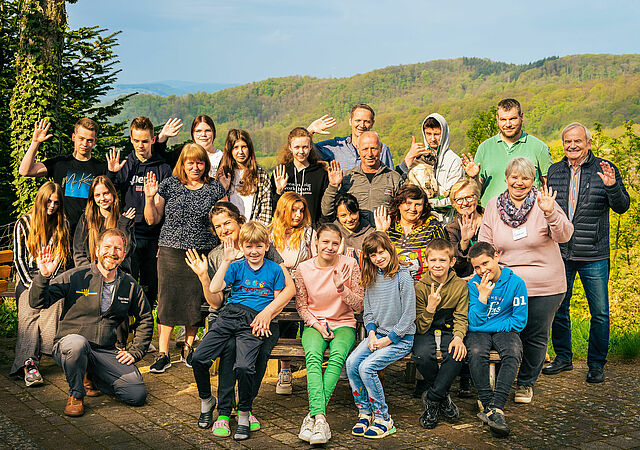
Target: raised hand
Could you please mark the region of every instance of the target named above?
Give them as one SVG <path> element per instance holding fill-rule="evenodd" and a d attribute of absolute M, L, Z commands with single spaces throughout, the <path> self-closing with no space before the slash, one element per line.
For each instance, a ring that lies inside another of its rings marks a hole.
<path fill-rule="evenodd" d="M 158 137 L 160 142 L 164 142 L 168 138 L 177 136 L 179 132 L 183 125 L 180 118 L 169 118 L 163 127 Z"/>
<path fill-rule="evenodd" d="M 550 186 L 542 186 L 539 192 L 537 199 L 538 205 L 543 212 L 547 215 L 551 214 L 553 212 L 555 203 L 555 199 L 557 195 L 557 190 L 555 193 Z"/>
<path fill-rule="evenodd" d="M 337 122 L 336 119 L 328 115 L 324 115 L 311 123 L 306 129 L 312 134 L 319 134 L 326 135 L 331 134 L 326 130 L 336 125 Z"/>
<path fill-rule="evenodd" d="M 235 261 L 236 257 L 236 249 L 235 249 L 233 240 L 231 236 L 230 236 L 224 241 L 223 246 L 223 250 L 224 260 L 230 262 L 231 262 Z"/>
<path fill-rule="evenodd" d="M 126 159 L 119 163 L 120 155 L 120 149 L 116 150 L 115 148 L 111 148 L 108 152 L 106 156 L 107 160 L 108 170 L 112 172 L 117 172 L 122 169 L 126 162 Z"/>
<path fill-rule="evenodd" d="M 144 184 L 144 191 L 145 197 L 149 198 L 153 198 L 158 192 L 159 185 L 155 175 L 153 172 L 149 172 L 145 175 Z"/>
<path fill-rule="evenodd" d="M 387 206 L 382 205 L 374 210 L 374 219 L 376 231 L 380 231 L 385 232 L 390 228 L 391 222 L 391 218 L 386 207 Z"/>
<path fill-rule="evenodd" d="M 605 186 L 613 186 L 616 182 L 615 171 L 608 162 L 604 161 L 600 163 L 603 173 L 598 172 L 598 174 L 602 180 Z"/>
<path fill-rule="evenodd" d="M 45 277 L 51 276 L 55 271 L 58 265 L 59 261 L 58 257 L 52 259 L 51 246 L 44 246 L 40 251 L 36 259 L 36 262 L 41 274 Z"/>
<path fill-rule="evenodd" d="M 407 168 L 411 168 L 416 158 L 420 156 L 424 155 L 428 153 L 428 149 L 426 149 L 423 143 L 416 142 L 415 136 L 412 136 L 412 143 L 410 148 L 404 159 L 405 165 L 406 163 Z"/>
<path fill-rule="evenodd" d="M 52 134 L 48 134 L 51 123 L 45 118 L 38 122 L 36 122 L 32 138 L 32 141 L 40 144 L 52 137 Z"/>
<path fill-rule="evenodd" d="M 284 164 L 279 166 L 277 166 L 273 173 L 274 181 L 276 189 L 277 195 L 281 195 L 286 187 L 288 179 L 288 175 L 286 173 Z"/>
<path fill-rule="evenodd" d="M 442 284 L 436 289 L 434 283 L 431 283 L 431 291 L 428 297 L 427 302 L 426 310 L 430 313 L 434 313 L 441 301 L 441 297 L 440 292 L 442 287 L 444 283 Z"/>
<path fill-rule="evenodd" d="M 488 298 L 496 284 L 489 279 L 491 275 L 488 271 L 482 277 L 480 285 L 475 280 L 474 283 L 478 289 L 479 295 L 479 301 L 487 305 Z"/>
<path fill-rule="evenodd" d="M 229 190 L 231 183 L 231 175 L 228 175 L 221 171 L 220 171 L 217 177 L 219 181 L 225 190 L 225 191 L 229 191 Z"/>
<path fill-rule="evenodd" d="M 330 162 L 329 166 L 328 177 L 330 185 L 335 187 L 339 187 L 342 182 L 343 178 L 343 173 L 338 162 L 334 160 Z"/>
<path fill-rule="evenodd" d="M 461 155 L 462 162 L 462 166 L 468 176 L 472 178 L 476 177 L 480 171 L 480 164 L 476 164 L 473 159 L 473 157 L 470 153 Z"/>
<path fill-rule="evenodd" d="M 335 268 L 333 271 L 332 278 L 335 285 L 338 290 L 342 289 L 347 279 L 349 279 L 350 270 L 347 264 L 343 264 L 341 268 Z"/>
<path fill-rule="evenodd" d="M 132 207 L 133 208 L 129 208 L 126 212 L 125 211 L 122 215 L 127 218 L 133 220 L 135 219 L 136 209 Z"/>
<path fill-rule="evenodd" d="M 461 233 L 461 241 L 468 245 L 470 241 L 474 236 L 476 231 L 476 227 L 474 225 L 473 215 L 468 216 L 466 215 L 461 215 L 461 227 L 460 225 Z"/>
<path fill-rule="evenodd" d="M 200 278 L 207 274 L 208 274 L 208 263 L 207 259 L 204 255 L 200 255 L 195 249 L 188 249 L 186 252 L 185 262 L 193 271 L 196 275 Z"/>

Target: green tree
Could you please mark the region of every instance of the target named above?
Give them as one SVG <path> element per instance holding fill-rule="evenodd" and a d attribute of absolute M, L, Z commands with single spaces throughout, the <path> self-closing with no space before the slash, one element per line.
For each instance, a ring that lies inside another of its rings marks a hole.
<path fill-rule="evenodd" d="M 496 119 L 497 109 L 494 105 L 487 111 L 479 111 L 471 126 L 466 132 L 467 140 L 467 151 L 474 155 L 479 145 L 485 140 L 497 134 L 498 130 Z"/>

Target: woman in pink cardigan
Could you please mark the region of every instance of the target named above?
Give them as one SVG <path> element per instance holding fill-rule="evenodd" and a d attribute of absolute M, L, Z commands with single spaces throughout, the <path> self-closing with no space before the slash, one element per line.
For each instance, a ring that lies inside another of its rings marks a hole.
<path fill-rule="evenodd" d="M 573 226 L 555 200 L 556 193 L 544 186 L 539 190 L 534 187 L 535 167 L 529 159 L 521 157 L 510 160 L 505 172 L 508 188 L 504 193 L 490 200 L 486 207 L 478 239 L 493 245 L 500 255 L 500 262 L 525 281 L 528 297 L 528 322 L 520 336 L 523 346 L 523 355 L 517 380 L 515 403 L 530 403 L 533 396 L 533 388 L 542 368 L 548 343 L 550 329 L 555 313 L 563 299 L 567 288 L 564 265 L 558 243 L 568 242 L 573 233 Z M 515 303 L 525 299 L 514 299 Z"/>
<path fill-rule="evenodd" d="M 354 311 L 360 312 L 363 307 L 364 291 L 360 284 L 360 270 L 357 261 L 352 257 L 339 254 L 339 249 L 342 238 L 340 230 L 335 224 L 322 224 L 317 231 L 317 256 L 299 264 L 295 274 L 296 294 L 296 308 L 305 325 L 302 335 L 302 343 L 305 353 L 310 411 L 303 421 L 299 435 L 300 439 L 313 444 L 324 444 L 331 438 L 331 432 L 325 416 L 326 405 L 336 385 L 347 356 L 355 344 L 356 334 L 356 322 Z M 322 368 L 323 356 L 328 345 L 330 352 L 327 366 L 323 375 Z"/>

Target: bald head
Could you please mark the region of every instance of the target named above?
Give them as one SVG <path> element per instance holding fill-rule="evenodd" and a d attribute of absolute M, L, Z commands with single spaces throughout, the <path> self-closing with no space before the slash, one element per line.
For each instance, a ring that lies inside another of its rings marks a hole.
<path fill-rule="evenodd" d="M 376 172 L 380 166 L 380 157 L 382 149 L 382 143 L 377 133 L 372 131 L 366 131 L 361 134 L 358 143 L 358 151 L 361 161 L 361 166 L 364 172 L 368 173 L 372 173 Z"/>

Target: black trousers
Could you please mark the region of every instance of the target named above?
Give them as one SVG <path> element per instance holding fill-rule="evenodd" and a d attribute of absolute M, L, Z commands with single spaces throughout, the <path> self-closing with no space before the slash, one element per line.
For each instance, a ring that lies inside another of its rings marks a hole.
<path fill-rule="evenodd" d="M 156 306 L 157 302 L 158 286 L 157 261 L 158 245 L 158 240 L 140 239 L 136 239 L 136 246 L 131 258 L 131 274 L 134 279 L 139 281 L 140 286 L 141 286 L 152 309 Z"/>
<path fill-rule="evenodd" d="M 250 324 L 259 313 L 252 309 L 238 304 L 227 304 L 200 343 L 194 352 L 192 366 L 200 398 L 210 398 L 211 390 L 209 369 L 213 360 L 222 355 L 229 340 L 235 340 L 236 354 L 233 370 L 235 377 L 238 381 L 238 410 L 243 411 L 250 411 L 252 407 L 257 358 L 264 339 L 253 335 Z"/>
<path fill-rule="evenodd" d="M 463 361 L 456 361 L 451 353 L 447 351 L 450 343 L 453 338 L 452 332 L 448 330 L 442 330 L 440 347 L 443 359 L 439 368 L 436 356 L 436 350 L 437 350 L 434 331 L 431 330 L 424 334 L 415 334 L 412 358 L 417 368 L 422 375 L 428 388 L 428 398 L 433 401 L 440 401 L 445 398 L 453 382 L 460 371 Z"/>
<path fill-rule="evenodd" d="M 236 377 L 234 367 L 236 356 L 236 343 L 235 339 L 229 339 L 220 357 L 220 363 L 218 373 L 218 413 L 221 415 L 229 416 L 233 408 L 235 397 L 235 393 Z M 255 366 L 255 374 L 253 384 L 253 400 L 257 396 L 263 378 L 265 373 L 270 355 L 279 338 L 279 327 L 278 322 L 272 322 L 270 328 L 272 335 L 264 339 L 259 351 Z"/>
<path fill-rule="evenodd" d="M 522 343 L 517 332 L 503 332 L 489 333 L 468 331 L 465 340 L 469 354 L 469 365 L 474 383 L 478 392 L 478 396 L 484 407 L 494 407 L 500 409 L 504 409 L 510 391 L 517 374 L 522 355 Z M 499 371 L 496 378 L 495 390 L 492 391 L 489 380 L 490 352 L 492 348 L 496 349 L 500 356 L 501 362 Z"/>

